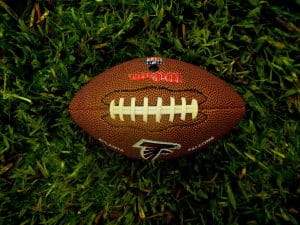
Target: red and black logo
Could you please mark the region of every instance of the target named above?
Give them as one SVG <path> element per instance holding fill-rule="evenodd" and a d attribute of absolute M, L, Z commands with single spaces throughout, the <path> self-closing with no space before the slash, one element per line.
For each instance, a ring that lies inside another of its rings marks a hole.
<path fill-rule="evenodd" d="M 170 154 L 177 150 L 181 148 L 181 145 L 176 143 L 167 142 L 155 141 L 151 140 L 141 139 L 141 140 L 134 144 L 133 147 L 137 148 L 141 148 L 140 153 L 143 158 L 147 160 L 154 160 L 158 158 L 159 156 L 164 155 Z"/>
<path fill-rule="evenodd" d="M 163 64 L 163 61 L 161 57 L 148 57 L 145 62 L 146 65 L 159 65 Z"/>

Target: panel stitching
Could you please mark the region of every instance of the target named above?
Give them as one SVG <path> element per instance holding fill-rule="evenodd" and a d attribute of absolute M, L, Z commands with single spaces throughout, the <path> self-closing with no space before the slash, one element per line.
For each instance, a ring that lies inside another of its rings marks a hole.
<path fill-rule="evenodd" d="M 113 94 L 114 93 L 120 93 L 125 92 L 129 93 L 132 92 L 136 92 L 150 89 L 159 90 L 166 90 L 174 93 L 177 92 L 192 92 L 200 95 L 203 96 L 204 100 L 198 103 L 203 103 L 207 100 L 207 96 L 206 96 L 201 92 L 196 89 L 189 89 L 175 90 L 164 87 L 151 86 L 147 86 L 142 88 L 131 89 L 115 90 L 106 94 L 106 95 L 101 98 L 101 103 L 104 105 L 109 105 L 109 103 L 104 102 L 104 99 L 108 96 Z"/>

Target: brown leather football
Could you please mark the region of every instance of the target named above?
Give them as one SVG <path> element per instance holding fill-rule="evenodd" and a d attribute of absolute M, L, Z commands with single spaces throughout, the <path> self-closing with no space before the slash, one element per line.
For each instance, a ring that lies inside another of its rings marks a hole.
<path fill-rule="evenodd" d="M 133 158 L 154 160 L 155 159 L 169 159 L 189 154 L 205 147 L 225 134 L 239 122 L 245 113 L 245 105 L 242 99 L 228 84 L 197 66 L 169 58 L 150 57 L 152 58 L 139 58 L 123 63 L 112 68 L 99 75 L 80 90 L 73 99 L 69 108 L 72 117 L 79 126 L 96 139 L 116 151 Z"/>

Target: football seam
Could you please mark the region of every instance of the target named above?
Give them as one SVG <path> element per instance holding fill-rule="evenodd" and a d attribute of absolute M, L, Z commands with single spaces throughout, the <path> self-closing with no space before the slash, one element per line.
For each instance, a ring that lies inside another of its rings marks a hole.
<path fill-rule="evenodd" d="M 119 129 L 122 128 L 136 129 L 145 131 L 146 132 L 152 132 L 150 133 L 165 131 L 163 130 L 168 130 L 177 127 L 182 127 L 195 126 L 199 124 L 204 123 L 207 119 L 207 115 L 204 113 L 198 113 L 205 117 L 206 118 L 194 120 L 190 122 L 183 121 L 181 122 L 185 124 L 182 124 L 170 123 L 164 127 L 163 127 L 159 129 L 149 129 L 149 127 L 142 128 L 140 127 L 137 128 L 136 126 L 132 125 L 124 124 L 118 126 L 111 123 L 104 118 L 108 116 L 110 115 L 108 114 L 106 114 L 102 116 L 101 115 L 101 119 L 109 126 L 113 128 Z M 146 124 L 146 122 L 143 123 Z"/>
<path fill-rule="evenodd" d="M 227 107 L 221 108 L 203 108 L 199 107 L 199 112 L 197 113 L 201 113 L 201 110 L 228 110 L 232 109 L 234 110 L 239 109 L 243 110 L 246 108 L 244 107 L 237 107 L 225 108 Z M 103 107 L 102 109 L 102 107 L 99 109 L 91 109 L 93 108 L 89 109 L 85 108 L 86 109 L 70 109 L 70 111 L 108 111 L 107 114 L 109 114 L 109 111 L 106 106 L 105 108 Z"/>
<path fill-rule="evenodd" d="M 157 132 L 161 132 L 161 131 L 173 129 L 177 127 L 185 127 L 185 128 L 189 126 L 197 126 L 200 124 L 204 123 L 207 119 L 208 116 L 204 113 L 201 113 L 201 111 L 198 113 L 201 114 L 206 117 L 205 118 L 201 120 L 195 120 L 194 122 L 190 122 L 183 124 L 170 124 L 168 127 L 154 130 L 149 130 L 149 128 L 137 128 L 136 126 L 128 125 L 129 124 L 122 126 L 117 126 L 110 123 L 104 118 L 108 116 L 109 116 L 109 112 L 99 117 L 107 124 L 107 125 L 113 128 L 120 129 L 124 128 L 131 129 L 137 129 L 153 133 Z M 234 108 L 222 108 L 212 109 L 208 109 L 208 111 L 213 110 L 234 110 L 238 111 L 239 110 L 243 110 L 244 112 L 244 107 L 238 107 Z M 76 110 L 79 111 L 86 111 L 84 110 Z"/>

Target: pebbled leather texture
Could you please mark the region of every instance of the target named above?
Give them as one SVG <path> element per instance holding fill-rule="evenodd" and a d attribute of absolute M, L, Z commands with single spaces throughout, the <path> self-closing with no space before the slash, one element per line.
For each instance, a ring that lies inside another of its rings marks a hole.
<path fill-rule="evenodd" d="M 139 58 L 118 65 L 97 76 L 80 90 L 75 96 L 69 106 L 70 113 L 75 122 L 88 133 L 112 149 L 133 158 L 144 159 L 169 159 L 189 154 L 210 144 L 227 133 L 241 120 L 245 113 L 245 103 L 235 90 L 222 80 L 197 66 L 173 59 L 161 58 L 162 64 L 157 65 L 157 71 L 152 72 L 145 62 L 148 58 Z M 186 104 L 191 104 L 192 98 L 197 100 L 199 110 L 196 118 L 192 119 L 191 114 L 187 114 L 184 120 L 180 119 L 180 114 L 175 114 L 173 122 L 169 122 L 169 115 L 162 115 L 159 123 L 155 121 L 155 115 L 149 115 L 147 121 L 143 121 L 143 115 L 136 115 L 133 122 L 129 115 L 124 115 L 124 122 L 117 116 L 113 120 L 109 112 L 110 102 L 115 99 L 117 103 L 119 98 L 124 98 L 124 106 L 131 105 L 131 98 L 135 98 L 135 105 L 142 106 L 144 97 L 149 99 L 148 106 L 156 106 L 158 97 L 162 99 L 162 105 L 170 105 L 170 97 L 174 97 L 176 105 L 182 104 L 181 99 L 186 98 Z"/>

